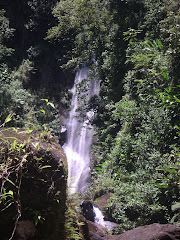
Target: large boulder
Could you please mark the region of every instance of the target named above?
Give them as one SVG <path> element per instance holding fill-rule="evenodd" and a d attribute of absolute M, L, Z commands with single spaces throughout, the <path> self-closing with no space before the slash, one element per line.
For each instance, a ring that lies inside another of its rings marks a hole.
<path fill-rule="evenodd" d="M 106 238 L 107 235 L 108 237 L 108 234 L 105 228 L 105 227 L 102 226 L 96 223 L 89 221 L 87 221 L 88 225 L 89 232 L 90 238 L 92 240 L 102 240 Z"/>
<path fill-rule="evenodd" d="M 87 220 L 83 215 L 79 215 L 78 220 L 81 224 L 80 225 L 80 231 L 83 237 L 84 237 L 83 240 L 101 240 L 106 239 L 104 238 L 108 236 L 108 234 L 106 230 L 105 227 L 102 226 L 94 222 Z"/>
<path fill-rule="evenodd" d="M 27 240 L 36 234 L 36 239 L 51 240 L 64 239 L 64 223 L 66 203 L 67 161 L 64 153 L 62 149 L 53 137 L 47 133 L 35 131 L 19 129 L 0 129 L 0 184 L 2 192 L 0 204 L 0 235 L 2 239 L 10 238 L 14 230 L 15 233 L 13 240 L 14 239 L 21 240 L 19 239 Z M 29 226 L 33 229 L 33 224 L 37 230 L 30 231 Z"/>
<path fill-rule="evenodd" d="M 79 222 L 82 223 L 80 229 L 81 227 L 81 233 L 84 237 L 83 240 L 179 240 L 180 238 L 180 227 L 170 224 L 163 224 L 155 223 L 150 225 L 142 226 L 136 228 L 125 232 L 119 235 L 110 235 L 104 227 L 96 223 L 89 221 L 86 219 L 81 215 L 79 217 Z"/>
<path fill-rule="evenodd" d="M 108 204 L 108 202 L 111 196 L 111 193 L 106 193 L 104 194 L 99 197 L 95 198 L 94 202 L 95 202 L 99 209 L 101 209 L 101 211 L 105 211 L 104 210 Z"/>
<path fill-rule="evenodd" d="M 130 230 L 126 232 L 116 236 L 109 236 L 104 240 L 179 240 L 180 238 L 180 227 L 175 226 L 171 224 L 161 224 L 155 223 L 150 225 L 138 227 L 132 230 Z"/>
<path fill-rule="evenodd" d="M 83 201 L 80 205 L 82 212 L 83 215 L 86 219 L 91 221 L 94 222 L 95 218 L 95 214 L 93 210 L 93 205 L 91 201 L 87 200 Z"/>

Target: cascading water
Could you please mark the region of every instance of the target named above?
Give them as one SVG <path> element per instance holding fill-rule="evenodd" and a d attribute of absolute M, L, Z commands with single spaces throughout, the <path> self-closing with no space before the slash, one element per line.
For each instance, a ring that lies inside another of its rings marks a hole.
<path fill-rule="evenodd" d="M 71 89 L 72 95 L 71 109 L 69 114 L 69 118 L 67 120 L 67 141 L 63 147 L 67 157 L 68 163 L 68 180 L 69 192 L 70 194 L 77 193 L 83 193 L 86 189 L 89 177 L 90 169 L 90 150 L 92 142 L 93 128 L 90 124 L 88 119 L 91 119 L 94 114 L 94 111 L 87 111 L 86 114 L 85 120 L 84 120 L 77 116 L 77 111 L 81 103 L 82 104 L 83 95 L 86 95 L 86 100 L 89 100 L 93 95 L 98 95 L 99 89 L 99 81 L 90 79 L 88 77 L 89 68 L 84 68 L 77 72 L 75 79 L 73 88 Z M 104 217 L 101 211 L 97 208 L 93 206 L 93 210 L 95 217 L 95 222 L 105 227 L 110 230 L 114 229 L 114 224 L 108 221 L 104 221 Z M 85 83 L 90 83 L 84 85 L 88 85 L 84 92 L 77 94 L 77 89 L 78 89 L 77 85 L 83 83 L 83 80 L 87 80 Z M 80 97 L 81 101 L 78 100 Z"/>
<path fill-rule="evenodd" d="M 109 221 L 105 221 L 104 219 L 104 215 L 103 214 L 100 210 L 99 208 L 93 206 L 93 210 L 95 217 L 95 222 L 106 228 L 107 228 L 108 231 L 112 231 L 116 226 L 117 228 L 117 224 Z"/>
<path fill-rule="evenodd" d="M 88 120 L 88 118 L 91 118 L 93 114 L 93 110 L 86 113 L 86 117 L 84 121 L 80 117 L 76 117 L 77 113 L 77 109 L 80 107 L 79 98 L 82 98 L 84 93 L 86 96 L 86 100 L 88 100 L 93 96 L 98 94 L 99 88 L 99 81 L 95 80 L 91 80 L 87 81 L 89 85 L 85 92 L 80 93 L 78 97 L 77 93 L 77 85 L 82 83 L 84 79 L 88 79 L 88 74 L 89 68 L 84 68 L 77 72 L 73 88 L 71 90 L 73 96 L 72 97 L 71 108 L 67 122 L 67 142 L 63 147 L 67 157 L 68 163 L 68 179 L 69 193 L 71 194 L 80 192 L 83 193 L 86 189 L 90 171 L 90 150 L 92 141 L 93 129 Z"/>

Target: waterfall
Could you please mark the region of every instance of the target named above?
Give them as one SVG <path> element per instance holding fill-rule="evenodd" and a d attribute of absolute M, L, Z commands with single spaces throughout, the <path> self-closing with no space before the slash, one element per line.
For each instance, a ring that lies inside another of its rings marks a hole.
<path fill-rule="evenodd" d="M 104 227 L 109 231 L 111 231 L 116 228 L 118 224 L 108 221 L 106 221 L 104 220 L 104 216 L 102 212 L 101 212 L 99 208 L 93 206 L 93 210 L 95 217 L 95 223 L 97 223 Z"/>
<path fill-rule="evenodd" d="M 91 119 L 93 115 L 93 111 L 86 112 L 86 117 L 84 121 L 81 117 L 77 117 L 77 110 L 80 105 L 79 98 L 83 99 L 84 96 L 86 96 L 86 100 L 88 100 L 93 96 L 98 94 L 99 88 L 99 83 L 97 80 L 88 79 L 89 68 L 83 68 L 77 72 L 74 82 L 74 86 L 71 90 L 72 94 L 71 109 L 69 113 L 69 116 L 67 120 L 67 141 L 63 147 L 67 157 L 68 163 L 68 179 L 69 193 L 71 194 L 80 192 L 82 193 L 86 190 L 87 184 L 89 178 L 90 170 L 90 150 L 92 142 L 93 129 L 90 124 L 88 119 Z M 77 95 L 78 87 L 77 89 L 78 84 L 84 84 L 86 88 L 85 90 L 78 94 Z"/>
<path fill-rule="evenodd" d="M 104 217 L 102 213 L 99 208 L 93 206 L 93 210 L 95 215 L 95 222 L 105 227 L 106 227 L 105 220 L 104 222 Z"/>

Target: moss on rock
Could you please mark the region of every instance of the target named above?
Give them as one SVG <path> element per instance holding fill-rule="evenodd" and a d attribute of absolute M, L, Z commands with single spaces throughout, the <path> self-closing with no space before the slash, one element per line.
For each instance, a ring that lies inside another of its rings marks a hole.
<path fill-rule="evenodd" d="M 10 237 L 16 224 L 17 220 L 30 220 L 35 224 L 38 233 L 35 238 L 36 239 L 51 240 L 64 239 L 64 229 L 65 217 L 66 199 L 67 177 L 67 162 L 66 157 L 62 149 L 52 136 L 44 132 L 27 131 L 23 129 L 0 129 L 0 181 L 1 187 L 0 210 L 4 209 L 5 210 L 0 212 L 1 226 L 0 234 L 3 240 Z"/>

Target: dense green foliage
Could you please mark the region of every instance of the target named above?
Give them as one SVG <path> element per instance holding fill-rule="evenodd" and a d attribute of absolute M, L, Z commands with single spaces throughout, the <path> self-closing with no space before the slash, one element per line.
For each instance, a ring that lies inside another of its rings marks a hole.
<path fill-rule="evenodd" d="M 120 231 L 140 225 L 156 222 L 164 223 L 170 221 L 172 216 L 171 205 L 177 201 L 179 197 L 179 129 L 180 119 L 179 112 L 180 108 L 179 73 L 179 23 L 180 17 L 178 1 L 153 1 L 149 0 L 141 1 L 118 1 L 114 0 L 108 1 L 85 1 L 72 0 L 71 4 L 67 1 L 60 1 L 54 10 L 54 15 L 58 18 L 59 24 L 51 29 L 48 34 L 49 39 L 68 40 L 68 48 L 65 52 L 68 61 L 65 67 L 78 67 L 85 63 L 93 68 L 95 76 L 101 80 L 100 97 L 91 100 L 91 104 L 98 112 L 94 124 L 96 128 L 95 139 L 92 153 L 94 157 L 92 192 L 104 190 L 112 194 L 108 205 L 104 211 L 107 218 L 120 224 Z"/>
<path fill-rule="evenodd" d="M 123 0 L 76 0 L 46 1 L 34 0 L 26 1 L 8 0 L 1 3 L 0 16 L 0 119 L 2 125 L 8 115 L 14 114 L 13 120 L 9 124 L 19 127 L 24 127 L 29 122 L 35 124 L 39 129 L 46 128 L 50 129 L 55 135 L 59 134 L 59 120 L 58 111 L 53 108 L 50 102 L 54 102 L 58 109 L 68 108 L 69 95 L 66 90 L 72 83 L 72 72 L 85 65 L 91 67 L 93 76 L 101 80 L 99 96 L 92 99 L 82 110 L 86 108 L 94 108 L 97 114 L 93 121 L 95 129 L 94 142 L 92 150 L 92 183 L 90 187 L 92 195 L 98 192 L 111 192 L 111 196 L 104 212 L 107 219 L 120 223 L 120 231 L 141 225 L 156 222 L 166 223 L 171 220 L 177 223 L 179 216 L 172 206 L 176 206 L 179 200 L 180 162 L 179 142 L 180 130 L 180 84 L 179 80 L 180 58 L 180 19 L 179 2 L 175 0 Z M 59 64 L 65 70 L 66 78 L 60 69 Z M 176 217 L 172 218 L 174 213 Z M 19 17 L 15 18 L 18 13 Z"/>
<path fill-rule="evenodd" d="M 8 126 L 23 127 L 35 124 L 37 129 L 44 129 L 48 128 L 55 135 L 59 137 L 59 125 L 60 125 L 58 109 L 58 101 L 63 88 L 64 78 L 60 69 L 56 54 L 54 54 L 56 46 L 50 45 L 45 39 L 47 30 L 51 25 L 55 21 L 51 12 L 53 7 L 57 2 L 52 0 L 50 4 L 45 1 L 32 1 L 23 2 L 25 1 L 2 1 L 0 7 L 0 30 L 1 28 L 0 37 L 0 107 L 1 111 L 0 116 L 0 122 L 3 123 L 5 119 L 9 114 L 13 115 L 13 119 Z M 40 99 L 48 99 L 55 103 L 56 110 L 49 105 L 47 105 L 45 101 Z"/>

